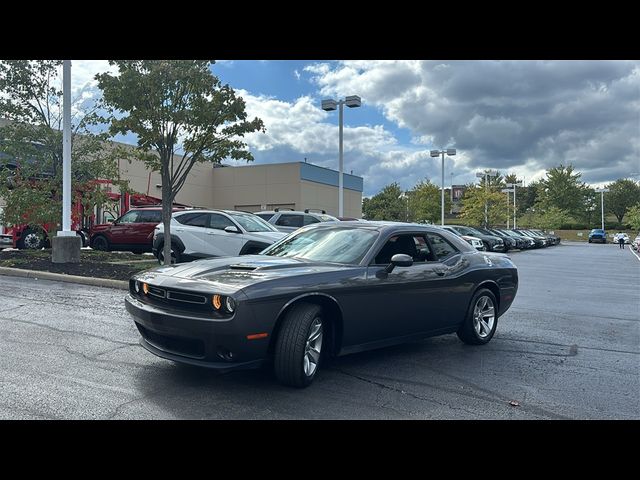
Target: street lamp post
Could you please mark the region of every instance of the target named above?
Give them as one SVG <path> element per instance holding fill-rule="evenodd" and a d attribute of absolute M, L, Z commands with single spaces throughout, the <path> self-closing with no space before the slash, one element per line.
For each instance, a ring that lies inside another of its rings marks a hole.
<path fill-rule="evenodd" d="M 406 201 L 406 209 L 405 220 L 408 224 L 409 205 L 409 197 L 406 192 L 403 192 L 398 198 Z"/>
<path fill-rule="evenodd" d="M 476 173 L 476 177 L 485 179 L 485 191 L 488 191 L 488 179 L 491 175 L 491 177 L 496 177 L 499 173 L 495 170 L 488 170 L 485 172 L 480 172 Z M 488 204 L 486 200 L 485 201 L 485 218 L 484 227 L 486 228 L 488 225 Z"/>
<path fill-rule="evenodd" d="M 450 202 L 451 202 L 450 207 L 450 214 L 453 214 L 453 182 L 454 172 L 450 172 L 451 179 Z"/>
<path fill-rule="evenodd" d="M 331 111 L 336 110 L 339 106 L 339 203 L 339 218 L 344 216 L 343 206 L 344 202 L 343 191 L 343 106 L 345 105 L 350 108 L 361 107 L 361 98 L 356 95 L 352 95 L 338 101 L 331 99 L 322 100 L 321 104 L 324 111 Z"/>
<path fill-rule="evenodd" d="M 516 187 L 518 186 L 522 186 L 522 181 L 518 181 L 514 183 L 510 183 L 506 184 L 507 189 L 508 188 L 513 188 L 514 200 L 514 213 L 513 228 L 515 229 L 517 228 L 516 219 L 517 214 L 516 205 Z"/>
<path fill-rule="evenodd" d="M 444 178 L 445 178 L 444 162 L 445 154 L 449 156 L 456 156 L 456 149 L 449 148 L 445 150 L 430 150 L 430 157 L 437 157 L 440 155 L 442 156 L 441 173 L 442 171 L 441 184 L 441 225 L 444 225 L 444 207 L 445 203 L 444 200 L 445 182 Z"/>
<path fill-rule="evenodd" d="M 595 190 L 596 192 L 601 193 L 601 227 L 604 232 L 605 227 L 604 220 L 604 193 L 611 191 L 607 188 L 600 188 Z"/>
<path fill-rule="evenodd" d="M 509 216 L 510 218 L 509 211 L 509 193 L 514 192 L 515 192 L 515 189 L 506 188 L 501 190 L 501 192 L 505 193 L 506 191 L 507 195 L 507 221 L 506 228 L 509 229 Z M 509 185 L 511 184 L 507 184 L 507 186 Z"/>

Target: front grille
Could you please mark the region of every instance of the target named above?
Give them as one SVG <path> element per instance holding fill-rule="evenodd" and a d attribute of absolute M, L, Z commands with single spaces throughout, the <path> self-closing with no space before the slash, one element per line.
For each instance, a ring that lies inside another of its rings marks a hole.
<path fill-rule="evenodd" d="M 154 332 L 136 323 L 137 328 L 145 340 L 152 345 L 159 349 L 167 352 L 189 357 L 201 359 L 205 357 L 205 346 L 203 341 L 182 337 L 170 336 Z"/>
<path fill-rule="evenodd" d="M 198 312 L 210 314 L 214 312 L 210 302 L 210 297 L 203 294 L 193 293 L 172 289 L 163 288 L 147 284 L 148 286 L 148 295 L 142 294 L 142 286 L 139 293 L 135 293 L 135 280 L 130 280 L 130 291 L 133 296 L 148 304 L 184 311 L 193 312 Z"/>

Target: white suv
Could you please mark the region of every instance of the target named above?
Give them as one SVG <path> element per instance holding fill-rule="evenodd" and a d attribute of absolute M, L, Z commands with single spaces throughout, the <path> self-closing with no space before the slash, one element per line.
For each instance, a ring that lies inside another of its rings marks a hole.
<path fill-rule="evenodd" d="M 253 214 L 244 212 L 223 210 L 186 210 L 173 213 L 171 220 L 172 253 L 172 263 L 176 263 L 201 258 L 255 254 L 287 235 L 279 231 L 269 223 Z M 163 251 L 164 245 L 164 228 L 162 222 L 155 227 L 152 252 L 162 264 L 164 259 Z"/>
<path fill-rule="evenodd" d="M 280 210 L 276 209 L 271 211 L 265 211 L 257 212 L 256 215 L 275 226 L 279 231 L 289 233 L 296 230 L 300 227 L 319 222 L 334 221 L 339 221 L 338 218 L 328 215 L 323 210 L 321 213 L 311 212 L 308 209 L 304 211 Z"/>

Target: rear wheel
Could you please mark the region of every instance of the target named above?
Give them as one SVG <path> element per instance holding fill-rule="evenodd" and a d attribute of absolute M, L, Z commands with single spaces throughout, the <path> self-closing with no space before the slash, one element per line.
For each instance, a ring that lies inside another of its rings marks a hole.
<path fill-rule="evenodd" d="M 38 250 L 44 248 L 46 244 L 46 237 L 43 231 L 41 230 L 30 228 L 28 228 L 22 232 L 19 240 L 16 245 L 18 249 L 29 249 Z"/>
<path fill-rule="evenodd" d="M 101 251 L 109 251 L 111 250 L 109 242 L 107 238 L 101 235 L 97 235 L 92 239 L 91 246 L 93 249 Z"/>
<path fill-rule="evenodd" d="M 488 343 L 494 335 L 497 325 L 497 303 L 494 294 L 488 289 L 484 288 L 479 290 L 474 294 L 464 321 L 457 332 L 458 337 L 465 343 L 473 345 L 480 345 Z"/>
<path fill-rule="evenodd" d="M 277 338 L 275 347 L 274 370 L 279 381 L 286 385 L 301 388 L 311 384 L 318 370 L 322 350 L 323 334 L 324 329 L 322 315 L 322 309 L 318 305 L 306 304 L 297 304 L 289 311 L 284 319 Z"/>

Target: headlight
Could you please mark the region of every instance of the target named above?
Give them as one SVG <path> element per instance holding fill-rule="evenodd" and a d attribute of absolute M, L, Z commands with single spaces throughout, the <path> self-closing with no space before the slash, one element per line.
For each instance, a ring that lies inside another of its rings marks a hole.
<path fill-rule="evenodd" d="M 149 292 L 148 284 L 144 283 L 142 283 L 142 287 L 144 294 L 148 294 Z"/>
<path fill-rule="evenodd" d="M 136 293 L 140 293 L 140 281 L 136 280 L 134 284 L 134 288 Z"/>
<path fill-rule="evenodd" d="M 221 308 L 222 304 L 222 298 L 221 296 L 216 294 L 217 295 L 213 295 L 212 300 L 213 307 L 217 310 L 218 310 Z"/>
<path fill-rule="evenodd" d="M 225 300 L 225 308 L 229 313 L 233 313 L 236 307 L 236 304 L 233 298 L 231 297 L 226 297 Z"/>

